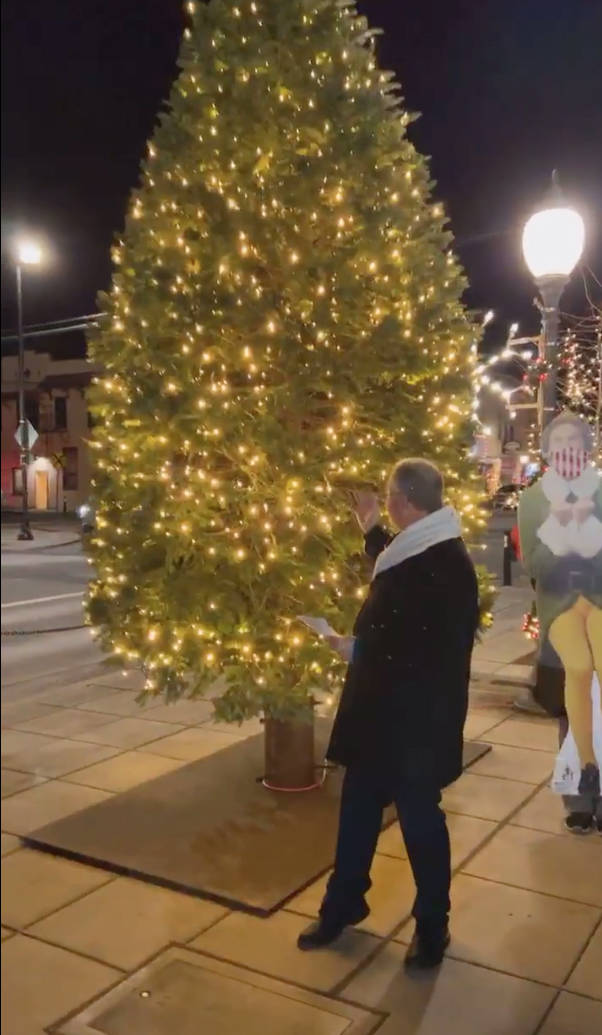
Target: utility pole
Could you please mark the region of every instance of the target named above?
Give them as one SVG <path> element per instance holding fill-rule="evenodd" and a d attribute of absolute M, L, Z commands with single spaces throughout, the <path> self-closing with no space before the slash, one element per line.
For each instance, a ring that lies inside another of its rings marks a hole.
<path fill-rule="evenodd" d="M 538 420 L 540 436 L 555 415 L 557 402 L 559 305 L 561 295 L 583 250 L 585 234 L 584 222 L 578 212 L 569 207 L 560 188 L 557 173 L 553 172 L 551 187 L 544 199 L 542 207 L 531 216 L 524 227 L 522 243 L 525 261 L 534 279 L 541 298 L 536 304 L 540 310 L 542 326 L 540 357 L 549 367 L 540 383 L 538 402 Z"/>
<path fill-rule="evenodd" d="M 22 498 L 22 518 L 18 540 L 33 540 L 29 521 L 28 500 L 28 469 L 30 444 L 33 445 L 38 432 L 30 443 L 30 426 L 26 416 L 25 395 L 25 339 L 23 318 L 22 266 L 38 266 L 42 258 L 42 251 L 36 243 L 24 240 L 18 243 L 16 258 L 16 276 L 18 331 L 18 421 L 17 440 L 21 449 L 20 459 Z"/>
<path fill-rule="evenodd" d="M 16 265 L 18 338 L 18 418 L 20 434 L 20 445 L 21 449 L 20 458 L 22 501 L 22 513 L 20 530 L 18 536 L 18 540 L 33 540 L 33 534 L 30 527 L 28 507 L 28 471 L 29 449 L 29 423 L 26 416 L 25 405 L 25 348 L 23 326 L 22 277 L 21 260 Z"/>

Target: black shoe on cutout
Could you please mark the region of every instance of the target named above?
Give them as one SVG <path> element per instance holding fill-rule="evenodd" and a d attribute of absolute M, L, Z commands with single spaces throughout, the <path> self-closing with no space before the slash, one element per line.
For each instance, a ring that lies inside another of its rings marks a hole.
<path fill-rule="evenodd" d="M 585 835 L 590 833 L 593 829 L 593 817 L 591 813 L 585 812 L 572 812 L 565 817 L 564 824 L 566 829 L 571 833 L 578 835 Z"/>
<path fill-rule="evenodd" d="M 594 798 L 600 797 L 600 772 L 597 766 L 593 763 L 587 763 L 582 771 L 578 789 L 579 795 L 590 795 Z"/>

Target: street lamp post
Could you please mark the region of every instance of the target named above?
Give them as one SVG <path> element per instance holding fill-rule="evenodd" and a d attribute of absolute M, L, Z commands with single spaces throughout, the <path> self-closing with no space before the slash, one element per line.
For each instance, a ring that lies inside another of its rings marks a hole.
<path fill-rule="evenodd" d="M 41 260 L 41 250 L 37 245 L 31 242 L 22 242 L 18 244 L 16 270 L 18 346 L 18 424 L 21 431 L 20 440 L 21 453 L 20 459 L 22 498 L 22 517 L 18 540 L 33 540 L 33 534 L 30 526 L 28 508 L 28 467 L 29 445 L 29 424 L 26 416 L 25 405 L 25 352 L 23 322 L 22 267 L 27 266 L 38 265 Z"/>
<path fill-rule="evenodd" d="M 560 188 L 556 172 L 553 172 L 551 187 L 544 199 L 543 206 L 529 218 L 523 230 L 522 242 L 524 259 L 534 279 L 541 298 L 539 305 L 541 317 L 540 358 L 546 362 L 548 368 L 539 384 L 537 407 L 540 445 L 543 431 L 555 415 L 557 402 L 559 306 L 561 295 L 582 253 L 585 240 L 585 226 L 580 214 L 568 206 Z M 543 714 L 543 710 L 536 702 L 531 688 L 515 699 L 515 707 L 522 711 Z"/>
<path fill-rule="evenodd" d="M 543 206 L 531 216 L 524 227 L 522 242 L 525 261 L 535 281 L 541 297 L 542 332 L 541 337 L 540 356 L 550 367 L 540 384 L 538 403 L 538 419 L 540 438 L 544 428 L 552 419 L 556 410 L 557 389 L 559 307 L 560 298 L 574 268 L 582 254 L 585 238 L 585 230 L 583 220 L 579 213 L 568 206 L 559 185 L 557 175 L 553 172 L 551 188 L 544 199 Z"/>

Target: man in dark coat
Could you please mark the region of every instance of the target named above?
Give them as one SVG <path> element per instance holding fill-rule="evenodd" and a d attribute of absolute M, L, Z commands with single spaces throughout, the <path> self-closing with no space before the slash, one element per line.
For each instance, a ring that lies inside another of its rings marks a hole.
<path fill-rule="evenodd" d="M 365 534 L 366 553 L 376 561 L 370 591 L 355 621 L 353 637 L 331 637 L 330 644 L 350 662 L 327 754 L 328 759 L 345 767 L 335 865 L 317 921 L 299 936 L 298 946 L 305 950 L 332 943 L 346 926 L 359 923 L 370 913 L 364 897 L 370 886 L 369 874 L 381 827 L 384 806 L 394 801 L 417 889 L 413 912 L 417 928 L 405 962 L 410 967 L 430 967 L 440 963 L 449 940 L 450 847 L 445 815 L 440 808 L 441 789 L 458 778 L 462 770 L 463 729 L 467 709 L 471 654 L 478 622 L 478 592 L 474 568 L 461 537 L 458 519 L 451 507 L 443 507 L 443 481 L 437 468 L 425 460 L 401 461 L 391 476 L 387 497 L 388 515 L 401 532 L 391 538 L 378 523 L 378 502 L 371 492 L 356 497 L 357 517 Z"/>

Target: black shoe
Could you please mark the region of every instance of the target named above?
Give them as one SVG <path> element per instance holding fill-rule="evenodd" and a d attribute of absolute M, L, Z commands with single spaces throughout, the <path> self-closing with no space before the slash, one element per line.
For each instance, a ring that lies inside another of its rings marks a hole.
<path fill-rule="evenodd" d="M 593 817 L 591 813 L 585 812 L 572 812 L 566 816 L 564 823 L 566 829 L 571 833 L 579 835 L 585 835 L 590 833 L 593 828 Z"/>
<path fill-rule="evenodd" d="M 594 798 L 600 797 L 600 772 L 597 766 L 593 763 L 588 763 L 582 771 L 578 791 L 579 795 L 590 795 Z"/>
<path fill-rule="evenodd" d="M 421 970 L 434 968 L 440 965 L 450 941 L 449 929 L 446 927 L 437 932 L 431 932 L 427 935 L 416 930 L 405 957 L 405 968 L 413 970 Z"/>
<path fill-rule="evenodd" d="M 596 817 L 594 823 L 594 827 L 596 831 L 599 835 L 602 835 L 602 815 Z"/>
<path fill-rule="evenodd" d="M 368 916 L 370 911 L 366 904 L 365 904 L 348 918 L 344 920 L 321 917 L 304 930 L 299 936 L 297 942 L 298 948 L 305 951 L 326 947 L 334 942 L 342 933 L 346 926 L 354 926 L 360 923 Z"/>

